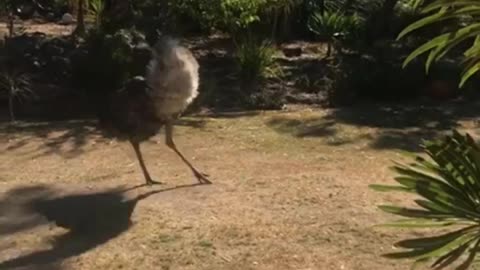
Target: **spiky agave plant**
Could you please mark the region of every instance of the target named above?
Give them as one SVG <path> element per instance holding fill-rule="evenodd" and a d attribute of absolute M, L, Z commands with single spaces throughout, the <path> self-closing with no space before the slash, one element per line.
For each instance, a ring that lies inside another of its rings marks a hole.
<path fill-rule="evenodd" d="M 32 97 L 34 93 L 31 88 L 30 76 L 26 73 L 16 68 L 0 70 L 0 91 L 6 94 L 8 98 L 8 103 L 10 118 L 12 122 L 15 121 L 14 105 L 14 101 L 17 100 L 22 101 Z"/>
<path fill-rule="evenodd" d="M 14 53 L 10 49 L 12 48 L 9 42 L 9 38 L 0 44 L 0 94 L 5 95 L 8 99 L 8 103 L 10 118 L 12 122 L 15 121 L 14 104 L 15 100 L 21 101 L 35 96 L 35 95 L 31 88 L 31 76 L 23 70 L 20 66 L 16 64 L 18 59 L 15 58 Z"/>
<path fill-rule="evenodd" d="M 374 190 L 383 192 L 394 191 L 411 193 L 421 197 L 415 200 L 417 207 L 405 207 L 386 205 L 379 206 L 380 209 L 388 213 L 404 217 L 405 218 L 383 225 L 384 226 L 413 229 L 418 228 L 428 228 L 442 230 L 440 234 L 430 237 L 410 239 L 401 241 L 394 245 L 407 250 L 398 253 L 386 254 L 386 257 L 396 259 L 407 258 L 414 259 L 414 265 L 429 264 L 432 269 L 467 269 L 476 263 L 476 257 L 480 244 L 480 147 L 470 135 L 460 135 L 457 131 L 453 131 L 453 135 L 447 136 L 443 139 L 436 141 L 426 141 L 423 146 L 424 151 L 429 157 L 414 156 L 414 161 L 410 164 L 397 164 L 392 168 L 398 175 L 394 178 L 399 185 L 395 186 L 383 185 L 370 185 Z"/>
<path fill-rule="evenodd" d="M 99 27 L 102 20 L 101 21 L 101 16 L 105 7 L 105 0 L 87 0 L 89 8 L 88 11 L 89 15 L 93 17 L 95 21 L 95 24 L 98 28 Z"/>
<path fill-rule="evenodd" d="M 348 37 L 356 32 L 360 27 L 361 22 L 359 17 L 355 15 L 347 15 L 340 11 L 325 11 L 323 12 L 316 12 L 312 14 L 308 21 L 308 25 L 307 26 L 310 31 L 316 35 L 325 39 L 327 43 L 327 57 L 331 55 L 333 43 L 337 36 Z"/>

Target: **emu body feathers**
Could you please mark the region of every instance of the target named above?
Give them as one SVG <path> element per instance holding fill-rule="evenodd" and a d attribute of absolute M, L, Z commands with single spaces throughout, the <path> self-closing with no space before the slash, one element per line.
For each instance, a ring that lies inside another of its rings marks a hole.
<path fill-rule="evenodd" d="M 151 91 L 150 95 L 154 104 L 156 115 L 162 119 L 167 119 L 175 117 L 184 111 L 187 107 L 198 95 L 199 79 L 199 65 L 195 58 L 189 50 L 179 45 L 178 41 L 167 38 L 163 38 L 153 47 L 152 58 L 147 69 L 147 83 Z"/>
<path fill-rule="evenodd" d="M 186 48 L 182 46 L 175 40 L 163 37 L 152 47 L 152 57 L 146 69 L 146 80 L 142 77 L 136 77 L 131 80 L 121 89 L 113 93 L 108 99 L 107 107 L 100 120 L 107 129 L 128 140 L 132 144 L 139 162 L 147 184 L 159 183 L 152 180 L 144 162 L 140 149 L 140 143 L 157 134 L 161 128 L 165 127 L 165 142 L 168 147 L 173 150 L 192 171 L 200 183 L 211 183 L 205 174 L 200 173 L 179 151 L 173 141 L 173 122 L 192 102 L 198 94 L 199 80 L 199 64 L 191 52 Z"/>

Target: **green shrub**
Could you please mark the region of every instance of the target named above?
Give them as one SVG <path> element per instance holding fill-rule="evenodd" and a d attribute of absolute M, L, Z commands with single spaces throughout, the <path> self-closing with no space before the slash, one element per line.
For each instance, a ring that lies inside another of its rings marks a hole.
<path fill-rule="evenodd" d="M 102 14 L 105 6 L 105 0 L 88 0 L 88 7 L 89 5 L 88 12 L 90 16 L 92 16 L 97 27 L 100 27 L 100 24 L 102 20 L 101 17 Z"/>
<path fill-rule="evenodd" d="M 236 51 L 235 58 L 238 68 L 240 80 L 243 82 L 255 84 L 265 79 L 279 76 L 281 72 L 280 66 L 278 66 L 274 57 L 276 51 L 272 46 L 270 42 L 251 37 L 244 38 L 236 44 Z"/>
<path fill-rule="evenodd" d="M 149 59 L 149 50 L 143 35 L 134 30 L 122 29 L 113 34 L 106 34 L 100 29 L 95 29 L 88 33 L 83 50 L 79 50 L 77 54 L 72 57 L 73 71 L 73 82 L 75 86 L 80 88 L 88 93 L 112 91 L 122 86 L 124 82 L 133 76 L 138 75 L 143 75 Z M 144 55 L 138 54 L 138 51 L 146 53 Z"/>
<path fill-rule="evenodd" d="M 467 269 L 474 264 L 478 264 L 476 257 L 480 243 L 480 146 L 468 135 L 463 136 L 454 130 L 453 135 L 447 136 L 443 140 L 425 142 L 423 148 L 429 159 L 419 156 L 415 156 L 413 162 L 409 164 L 398 164 L 393 167 L 398 176 L 394 178 L 400 185 L 396 186 L 384 185 L 371 185 L 372 189 L 383 192 L 397 191 L 416 195 L 420 198 L 415 200 L 416 207 L 403 207 L 387 205 L 383 205 L 378 208 L 388 213 L 403 217 L 402 219 L 383 225 L 389 227 L 416 229 L 428 228 L 440 230 L 440 234 L 432 237 L 417 238 L 400 241 L 394 245 L 407 250 L 396 253 L 384 255 L 393 259 L 414 259 L 416 265 L 429 263 L 434 269 L 453 269 L 454 265 L 459 269 Z"/>
<path fill-rule="evenodd" d="M 222 28 L 235 37 L 242 34 L 247 30 L 252 30 L 251 25 L 260 20 L 259 13 L 266 3 L 266 0 L 222 0 L 220 5 L 221 11 L 219 21 L 221 29 Z"/>
<path fill-rule="evenodd" d="M 177 18 L 190 18 L 192 22 L 200 26 L 202 31 L 221 30 L 233 36 L 240 34 L 252 24 L 260 20 L 259 15 L 260 10 L 265 4 L 267 0 L 204 0 L 200 1 L 194 0 L 170 0 L 169 9 L 174 13 Z"/>
<path fill-rule="evenodd" d="M 326 87 L 330 105 L 334 106 L 343 105 L 347 105 L 359 99 L 366 99 L 380 101 L 401 101 L 416 98 L 423 94 L 424 87 L 428 79 L 424 72 L 420 63 L 413 64 L 404 70 L 402 67 L 402 60 L 397 56 L 399 52 L 391 48 L 389 48 L 395 45 L 387 44 L 382 48 L 378 48 L 373 52 L 366 52 L 364 51 L 360 54 L 345 54 L 339 55 L 329 64 L 326 77 L 327 82 Z"/>
<path fill-rule="evenodd" d="M 319 37 L 329 43 L 328 44 L 327 56 L 330 56 L 332 48 L 333 42 L 337 40 L 340 41 L 353 41 L 359 36 L 361 28 L 361 19 L 356 15 L 346 15 L 342 12 L 338 11 L 329 11 L 319 12 L 319 11 L 314 13 L 309 19 L 308 24 L 308 28 Z"/>
<path fill-rule="evenodd" d="M 8 100 L 9 113 L 11 121 L 15 121 L 15 109 L 14 107 L 15 101 L 21 101 L 32 98 L 35 94 L 31 87 L 31 75 L 27 73 L 25 68 L 22 67 L 17 55 L 13 52 L 8 40 L 1 44 L 0 45 L 0 96 L 6 96 Z"/>

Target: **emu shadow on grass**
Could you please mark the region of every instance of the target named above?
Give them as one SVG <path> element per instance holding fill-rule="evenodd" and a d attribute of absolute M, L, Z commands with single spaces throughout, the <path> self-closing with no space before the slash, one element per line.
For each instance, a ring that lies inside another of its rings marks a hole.
<path fill-rule="evenodd" d="M 65 228 L 68 232 L 55 238 L 50 249 L 38 251 L 5 261 L 0 262 L 0 269 L 5 269 L 21 267 L 33 267 L 32 270 L 42 266 L 49 265 L 53 267 L 61 261 L 81 254 L 100 245 L 104 244 L 128 230 L 132 224 L 130 218 L 137 203 L 141 200 L 155 194 L 181 188 L 193 187 L 201 184 L 192 184 L 147 192 L 132 199 L 127 198 L 124 193 L 128 190 L 115 190 L 104 192 L 88 194 L 69 195 L 61 197 L 51 197 L 43 193 L 38 197 L 29 200 L 23 205 L 29 209 L 31 215 L 39 215 L 60 227 Z M 27 229 L 34 227 L 34 223 Z"/>

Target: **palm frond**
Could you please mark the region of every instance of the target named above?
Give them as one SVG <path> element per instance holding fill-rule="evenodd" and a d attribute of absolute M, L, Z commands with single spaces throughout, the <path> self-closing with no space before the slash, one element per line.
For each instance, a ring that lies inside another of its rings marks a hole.
<path fill-rule="evenodd" d="M 425 66 L 427 73 L 433 63 L 438 61 L 457 46 L 469 40 L 474 40 L 473 45 L 465 51 L 464 55 L 466 64 L 459 84 L 460 88 L 464 86 L 468 79 L 480 70 L 480 47 L 477 41 L 480 34 L 480 2 L 471 0 L 458 0 L 454 1 L 448 0 L 437 0 L 426 5 L 421 9 L 425 17 L 413 23 L 407 27 L 399 34 L 398 39 L 402 38 L 407 35 L 417 30 L 431 25 L 450 20 L 455 20 L 460 21 L 468 18 L 474 22 L 466 24 L 453 23 L 454 29 L 438 36 L 420 46 L 407 57 L 404 62 L 404 66 L 408 65 L 412 60 L 428 52 L 428 55 Z M 419 5 L 422 1 L 415 0 L 415 4 Z"/>
<path fill-rule="evenodd" d="M 417 155 L 411 164 L 398 164 L 391 168 L 399 175 L 395 179 L 399 185 L 370 185 L 372 189 L 382 192 L 404 192 L 417 194 L 421 198 L 416 200 L 417 208 L 386 205 L 378 206 L 381 210 L 387 213 L 403 217 L 403 219 L 387 223 L 381 226 L 403 228 L 444 228 L 451 228 L 450 232 L 430 237 L 410 239 L 398 242 L 394 245 L 407 250 L 385 255 L 385 257 L 393 259 L 413 259 L 416 264 L 430 262 L 432 268 L 441 269 L 457 265 L 458 269 L 466 269 L 474 263 L 480 242 L 480 146 L 468 135 L 463 135 L 453 130 L 453 134 L 437 141 L 428 141 L 422 146 L 429 159 Z"/>

